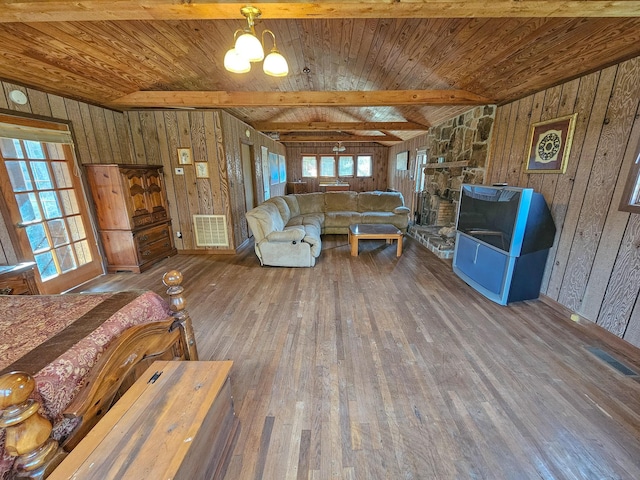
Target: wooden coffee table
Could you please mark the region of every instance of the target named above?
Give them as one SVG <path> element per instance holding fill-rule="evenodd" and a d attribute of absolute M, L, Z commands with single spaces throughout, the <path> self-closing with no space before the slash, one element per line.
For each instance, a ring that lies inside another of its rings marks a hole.
<path fill-rule="evenodd" d="M 352 256 L 358 256 L 358 242 L 362 239 L 385 239 L 388 244 L 389 244 L 395 239 L 397 243 L 397 257 L 400 257 L 402 253 L 402 241 L 403 235 L 401 231 L 393 225 L 389 224 L 354 224 L 349 226 L 349 241 Z"/>

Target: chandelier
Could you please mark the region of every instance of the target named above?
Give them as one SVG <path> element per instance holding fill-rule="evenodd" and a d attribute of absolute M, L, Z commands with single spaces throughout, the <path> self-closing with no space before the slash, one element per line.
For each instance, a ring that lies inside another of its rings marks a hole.
<path fill-rule="evenodd" d="M 346 147 L 342 145 L 342 142 L 338 142 L 333 148 L 333 152 L 339 153 L 340 152 L 344 152 L 346 149 Z"/>
<path fill-rule="evenodd" d="M 224 58 L 224 65 L 227 70 L 233 73 L 245 73 L 250 71 L 252 62 L 261 62 L 264 58 L 263 67 L 263 71 L 268 75 L 276 77 L 285 77 L 288 73 L 288 65 L 286 59 L 281 55 L 276 46 L 276 41 L 274 33 L 270 30 L 265 29 L 261 34 L 262 41 L 259 40 L 255 30 L 255 19 L 260 18 L 261 12 L 258 8 L 251 6 L 246 6 L 241 8 L 241 13 L 247 20 L 249 28 L 239 29 L 234 32 L 234 46 L 226 54 Z M 273 40 L 273 46 L 269 54 L 265 57 L 264 50 L 265 34 L 270 34 Z"/>

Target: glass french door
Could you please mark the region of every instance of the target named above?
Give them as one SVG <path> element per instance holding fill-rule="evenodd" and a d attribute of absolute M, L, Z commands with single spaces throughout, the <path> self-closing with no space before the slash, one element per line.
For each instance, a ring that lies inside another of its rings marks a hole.
<path fill-rule="evenodd" d="M 82 283 L 101 274 L 102 267 L 79 179 L 74 173 L 73 151 L 70 145 L 12 138 L 0 138 L 0 179 L 7 208 L 16 232 L 23 260 L 34 260 L 37 266 L 39 287 L 42 293 L 59 293 Z"/>

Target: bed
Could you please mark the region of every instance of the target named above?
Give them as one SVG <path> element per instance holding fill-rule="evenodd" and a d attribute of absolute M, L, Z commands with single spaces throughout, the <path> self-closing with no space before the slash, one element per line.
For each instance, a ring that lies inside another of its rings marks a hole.
<path fill-rule="evenodd" d="M 153 361 L 161 359 L 180 360 L 198 360 L 197 350 L 190 319 L 184 308 L 182 275 L 175 270 L 162 276 L 170 299 L 164 299 L 151 291 L 137 291 L 41 296 L 16 295 L 0 297 L 0 412 L 0 454 L 0 479 L 14 476 L 43 479 L 82 438 L 118 398 Z"/>

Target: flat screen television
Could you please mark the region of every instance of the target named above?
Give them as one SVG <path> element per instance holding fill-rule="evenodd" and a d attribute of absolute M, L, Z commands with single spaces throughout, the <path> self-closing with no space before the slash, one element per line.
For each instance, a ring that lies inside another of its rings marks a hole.
<path fill-rule="evenodd" d="M 513 257 L 550 247 L 554 243 L 555 227 L 547 206 L 542 195 L 529 188 L 462 184 L 456 226 L 458 231 L 508 254 Z"/>

